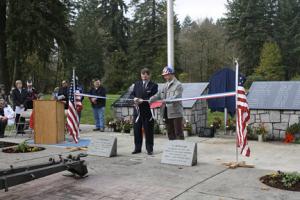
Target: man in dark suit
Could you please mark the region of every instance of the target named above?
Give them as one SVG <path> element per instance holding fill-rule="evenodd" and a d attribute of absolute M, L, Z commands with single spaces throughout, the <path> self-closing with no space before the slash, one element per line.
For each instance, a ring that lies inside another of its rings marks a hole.
<path fill-rule="evenodd" d="M 58 92 L 57 99 L 65 104 L 65 109 L 68 109 L 69 91 L 68 82 L 65 80 L 62 81 L 62 86 L 60 87 Z"/>
<path fill-rule="evenodd" d="M 149 69 L 145 68 L 141 70 L 141 80 L 137 81 L 134 86 L 133 93 L 132 91 L 131 96 L 134 100 L 135 106 L 133 116 L 134 114 L 134 138 L 135 148 L 132 154 L 142 153 L 141 152 L 143 140 L 142 129 L 143 127 L 145 135 L 146 143 L 146 148 L 148 155 L 153 155 L 154 135 L 154 119 L 153 119 L 149 103 L 142 100 L 149 100 L 150 97 L 157 93 L 158 89 L 158 85 L 150 80 L 150 73 Z"/>
<path fill-rule="evenodd" d="M 13 108 L 16 114 L 15 120 L 16 124 L 17 131 L 18 134 L 24 134 L 24 126 L 22 123 L 24 123 L 25 121 L 25 119 L 21 117 L 20 118 L 22 111 L 23 113 L 26 109 L 27 99 L 27 93 L 26 89 L 23 88 L 22 82 L 21 80 L 17 80 L 15 86 L 16 84 L 16 88 L 12 91 L 12 94 Z M 16 123 L 20 123 L 22 124 L 20 125 L 19 125 Z"/>

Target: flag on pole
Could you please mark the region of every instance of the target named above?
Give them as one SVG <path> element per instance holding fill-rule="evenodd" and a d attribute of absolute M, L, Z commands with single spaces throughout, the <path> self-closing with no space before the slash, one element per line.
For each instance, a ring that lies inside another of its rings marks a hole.
<path fill-rule="evenodd" d="M 76 105 L 75 100 L 76 102 L 75 96 L 76 88 L 75 71 L 73 71 L 73 75 L 69 90 L 69 101 L 67 115 L 67 128 L 69 132 L 69 133 L 73 138 L 76 143 L 78 143 L 79 127 L 79 121 L 78 114 L 76 109 Z"/>
<path fill-rule="evenodd" d="M 247 138 L 247 129 L 248 123 L 250 119 L 250 112 L 248 104 L 245 90 L 243 86 L 246 80 L 244 76 L 239 76 L 238 82 L 237 95 L 237 113 L 236 111 L 237 117 L 237 142 L 237 146 L 240 150 L 242 155 L 249 157 L 250 155 L 250 149 L 248 145 Z"/>

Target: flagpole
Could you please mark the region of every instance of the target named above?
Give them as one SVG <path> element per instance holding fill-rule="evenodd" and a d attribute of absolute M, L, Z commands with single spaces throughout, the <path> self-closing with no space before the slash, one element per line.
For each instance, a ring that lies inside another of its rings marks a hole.
<path fill-rule="evenodd" d="M 237 110 L 238 106 L 237 104 L 238 100 L 238 83 L 239 79 L 238 81 L 239 75 L 239 66 L 238 61 L 239 60 L 235 59 L 236 68 L 235 73 L 236 71 L 235 76 L 235 88 L 236 96 L 235 94 L 236 102 L 235 100 L 236 104 L 236 131 L 236 162 L 237 164 L 239 160 L 238 157 L 238 145 L 237 147 L 238 139 L 238 113 L 237 115 L 238 109 Z"/>
<path fill-rule="evenodd" d="M 76 94 L 75 96 L 76 90 L 76 85 L 75 72 L 75 68 L 73 68 L 73 73 L 72 77 L 73 81 L 73 89 L 74 93 L 73 91 L 74 99 L 74 106 L 76 109 L 76 102 L 75 104 L 76 100 Z"/>
<path fill-rule="evenodd" d="M 168 0 L 167 3 L 167 35 L 168 39 L 167 43 L 168 47 L 168 66 L 174 69 L 174 21 L 173 0 Z"/>
<path fill-rule="evenodd" d="M 73 76 L 72 74 L 73 78 L 73 89 L 74 93 L 73 91 L 74 99 L 74 107 L 76 111 L 76 81 L 75 72 L 75 68 L 73 68 Z M 78 129 L 78 140 L 80 137 L 80 132 Z M 77 118 L 77 119 L 79 123 L 79 118 L 78 113 L 76 114 Z"/>

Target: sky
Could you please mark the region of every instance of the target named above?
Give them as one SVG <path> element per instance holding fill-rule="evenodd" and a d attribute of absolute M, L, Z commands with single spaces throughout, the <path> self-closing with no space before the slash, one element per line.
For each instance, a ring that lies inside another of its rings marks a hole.
<path fill-rule="evenodd" d="M 188 15 L 194 20 L 203 18 L 207 17 L 212 18 L 215 20 L 224 16 L 225 11 L 226 13 L 225 3 L 228 1 L 224 0 L 176 0 L 175 3 L 174 8 L 175 12 L 178 16 L 179 20 L 182 22 L 184 19 L 186 15 Z"/>
<path fill-rule="evenodd" d="M 206 17 L 212 18 L 215 20 L 224 16 L 224 14 L 226 11 L 225 6 L 225 2 L 226 4 L 227 0 L 175 0 L 174 10 L 178 17 L 181 23 L 188 14 L 193 20 L 202 19 Z M 130 0 L 125 0 L 126 4 L 130 2 Z"/>

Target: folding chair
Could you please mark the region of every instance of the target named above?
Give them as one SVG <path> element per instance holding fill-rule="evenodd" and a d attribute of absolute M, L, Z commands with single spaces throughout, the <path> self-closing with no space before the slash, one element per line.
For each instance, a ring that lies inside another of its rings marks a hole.
<path fill-rule="evenodd" d="M 29 125 L 30 117 L 32 113 L 32 109 L 28 109 L 28 110 L 22 112 L 20 115 L 18 122 L 15 123 L 16 129 L 16 133 L 15 137 L 17 137 L 18 133 L 18 127 L 20 126 L 24 126 L 24 129 L 23 130 L 25 134 L 28 133 L 33 134 L 32 129 L 29 128 Z M 23 122 L 21 122 L 21 118 L 23 118 L 26 120 Z M 22 135 L 23 137 L 23 134 Z"/>

